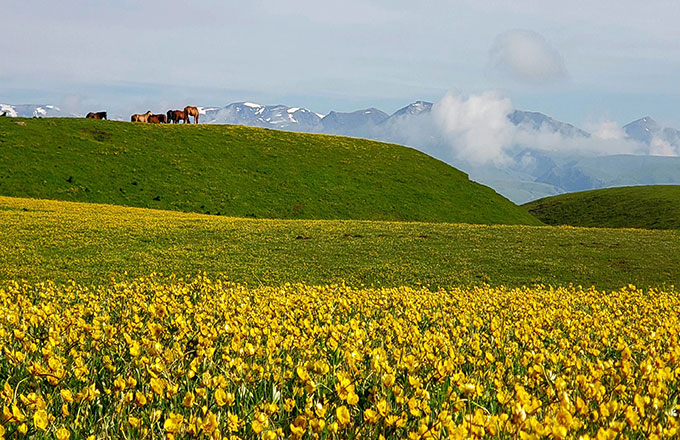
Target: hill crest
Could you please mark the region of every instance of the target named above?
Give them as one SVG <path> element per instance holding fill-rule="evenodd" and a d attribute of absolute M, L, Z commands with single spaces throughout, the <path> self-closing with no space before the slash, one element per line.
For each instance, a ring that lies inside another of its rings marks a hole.
<path fill-rule="evenodd" d="M 0 124 L 0 191 L 1 195 L 102 203 L 242 217 L 271 218 L 385 220 L 497 224 L 541 224 L 535 218 L 489 188 L 470 181 L 465 173 L 414 149 L 372 141 L 334 136 L 298 133 L 239 126 L 134 124 L 125 122 L 78 119 L 1 119 Z"/>
<path fill-rule="evenodd" d="M 680 229 L 680 185 L 652 185 L 609 188 L 564 194 L 541 199 L 522 205 L 535 216 L 545 223 L 551 225 L 565 225 L 591 227 L 658 229 Z"/>

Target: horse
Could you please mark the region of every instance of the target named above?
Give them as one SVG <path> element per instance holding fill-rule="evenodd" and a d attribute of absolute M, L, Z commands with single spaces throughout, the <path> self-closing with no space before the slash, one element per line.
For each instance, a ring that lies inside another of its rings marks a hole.
<path fill-rule="evenodd" d="M 131 122 L 141 122 L 145 123 L 148 122 L 148 118 L 152 115 L 151 111 L 148 111 L 144 114 L 133 114 L 131 117 Z"/>
<path fill-rule="evenodd" d="M 192 116 L 194 117 L 194 123 L 198 124 L 199 114 L 197 107 L 193 106 L 187 106 L 183 109 L 186 115 L 185 123 L 190 123 L 190 121 L 189 117 Z"/>
<path fill-rule="evenodd" d="M 182 110 L 169 110 L 167 113 L 167 122 L 170 123 L 179 123 L 179 121 L 186 121 L 188 118 L 186 112 Z"/>
<path fill-rule="evenodd" d="M 101 120 L 106 120 L 107 118 L 107 113 L 105 112 L 91 112 L 87 114 L 86 118 L 89 118 Z"/>
<path fill-rule="evenodd" d="M 148 121 L 146 122 L 153 123 L 166 123 L 166 115 L 162 114 L 153 114 L 148 117 Z"/>

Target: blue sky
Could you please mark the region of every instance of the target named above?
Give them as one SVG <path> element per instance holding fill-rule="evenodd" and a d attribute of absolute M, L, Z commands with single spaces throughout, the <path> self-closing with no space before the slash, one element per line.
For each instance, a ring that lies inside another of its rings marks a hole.
<path fill-rule="evenodd" d="M 332 110 L 348 111 L 373 105 L 389 113 L 419 98 L 437 102 L 449 89 L 467 95 L 493 90 L 511 99 L 515 107 L 544 113 L 580 125 L 610 120 L 623 124 L 646 115 L 680 129 L 680 2 L 674 1 L 487 1 L 286 1 L 185 1 L 143 2 L 128 0 L 109 2 L 62 0 L 58 2 L 25 0 L 3 3 L 0 18 L 0 103 L 52 103 L 76 111 L 117 109 L 123 112 L 151 108 L 158 110 L 191 102 L 202 106 L 216 106 L 242 100 L 303 106 L 322 114 Z"/>

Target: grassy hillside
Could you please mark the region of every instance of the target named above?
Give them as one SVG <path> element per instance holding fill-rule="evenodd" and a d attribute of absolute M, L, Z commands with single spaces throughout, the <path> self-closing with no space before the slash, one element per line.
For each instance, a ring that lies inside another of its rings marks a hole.
<path fill-rule="evenodd" d="M 519 224 L 541 224 L 535 218 L 489 188 L 469 181 L 466 174 L 413 149 L 366 140 L 276 131 L 239 126 L 153 125 L 81 119 L 23 119 L 1 118 L 0 123 L 0 195 L 101 203 L 254 218 L 348 219 Z"/>
<path fill-rule="evenodd" d="M 680 284 L 680 231 L 661 231 L 449 224 L 442 223 L 243 219 L 101 205 L 0 197 L 0 279 L 24 279 L 37 283 L 48 279 L 101 284 L 114 275 L 118 280 L 149 275 L 153 272 L 182 275 L 205 271 L 210 275 L 225 274 L 232 280 L 257 285 L 278 285 L 288 282 L 314 284 L 346 282 L 354 286 L 416 286 L 421 284 L 432 288 L 482 284 L 520 286 L 525 284 L 580 285 L 611 289 L 633 284 L 643 287 Z"/>
<path fill-rule="evenodd" d="M 530 212 L 546 224 L 555 225 L 566 225 L 590 227 L 663 229 L 680 229 L 680 186 L 643 186 L 611 188 L 559 195 L 538 200 L 522 205 Z"/>

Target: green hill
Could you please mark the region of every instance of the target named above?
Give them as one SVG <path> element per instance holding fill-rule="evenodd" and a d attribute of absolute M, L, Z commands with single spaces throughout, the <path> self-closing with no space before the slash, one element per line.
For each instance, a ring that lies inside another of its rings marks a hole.
<path fill-rule="evenodd" d="M 663 229 L 680 229 L 680 186 L 664 185 L 610 188 L 558 195 L 531 202 L 523 205 L 531 213 L 545 223 L 551 225 L 566 225 L 590 227 Z"/>
<path fill-rule="evenodd" d="M 101 203 L 243 217 L 267 218 L 346 219 L 518 224 L 541 224 L 535 218 L 489 188 L 470 181 L 466 174 L 416 150 L 400 146 L 359 139 L 276 131 L 239 126 L 193 125 L 157 125 L 81 119 L 28 119 L 0 118 L 0 195 Z"/>
<path fill-rule="evenodd" d="M 680 286 L 680 231 L 578 228 L 566 227 L 337 220 L 283 220 L 249 219 L 93 204 L 0 197 L 0 280 L 78 282 L 97 285 L 109 283 L 112 277 L 119 281 L 148 276 L 154 272 L 182 276 L 203 271 L 212 276 L 222 273 L 232 281 L 271 286 L 300 282 L 315 285 L 344 282 L 352 286 L 427 286 L 431 288 L 482 285 L 517 287 L 536 284 L 595 286 L 600 289 L 616 289 L 632 284 L 642 287 Z"/>

